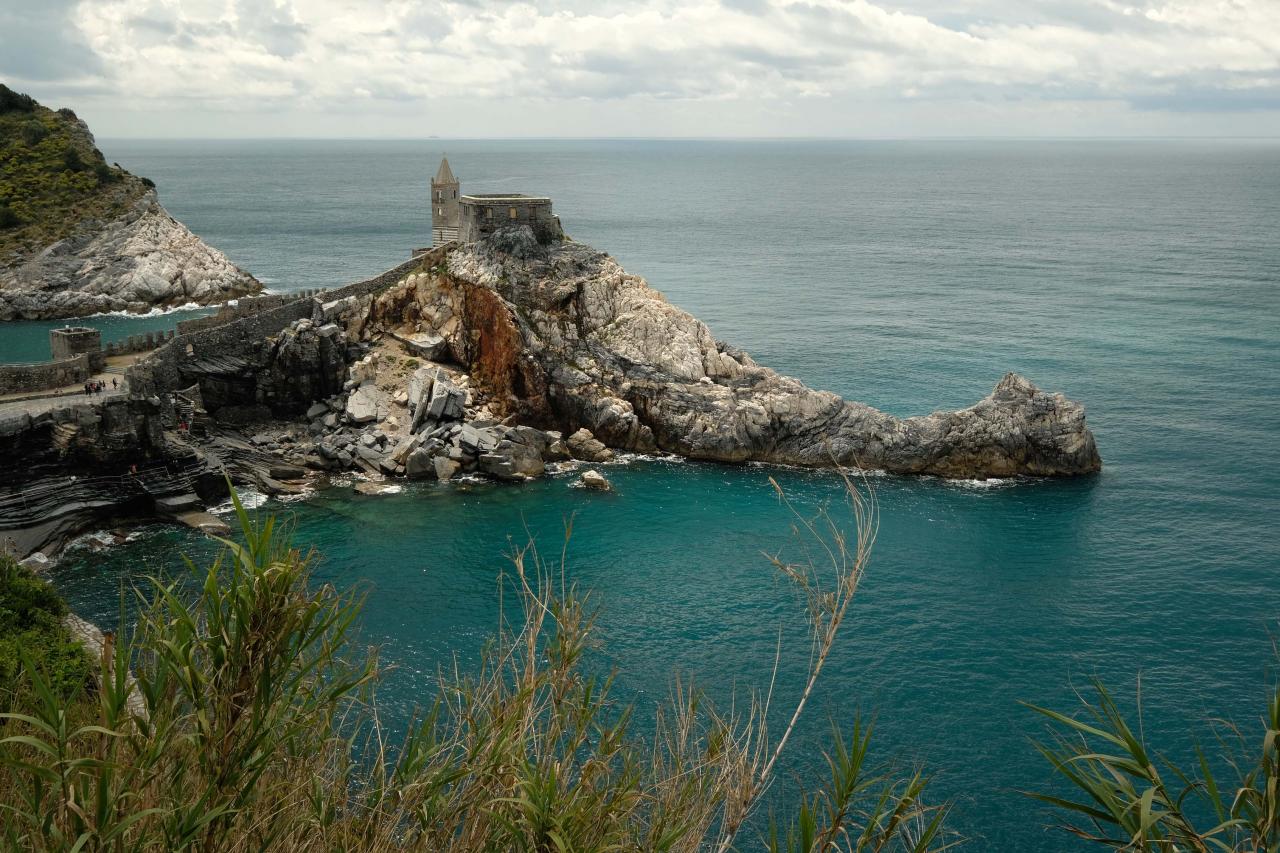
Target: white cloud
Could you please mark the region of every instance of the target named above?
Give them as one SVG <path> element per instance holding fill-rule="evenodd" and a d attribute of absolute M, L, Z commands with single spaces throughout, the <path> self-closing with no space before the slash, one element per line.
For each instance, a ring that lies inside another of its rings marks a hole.
<path fill-rule="evenodd" d="M 845 102 L 1117 101 L 1140 108 L 1205 112 L 1220 95 L 1222 109 L 1280 111 L 1280 3 L 1275 0 L 1150 0 L 1144 4 L 1104 0 L 702 0 L 560 0 L 514 3 L 497 0 L 82 0 L 69 17 L 92 52 L 100 84 L 151 110 L 198 103 L 203 110 L 264 113 L 341 111 L 384 113 L 395 103 L 426 103 L 443 99 L 541 104 L 553 112 L 574 101 L 626 102 L 659 115 L 661 102 L 738 103 L 725 109 L 744 113 L 764 102 L 788 104 L 835 99 Z"/>

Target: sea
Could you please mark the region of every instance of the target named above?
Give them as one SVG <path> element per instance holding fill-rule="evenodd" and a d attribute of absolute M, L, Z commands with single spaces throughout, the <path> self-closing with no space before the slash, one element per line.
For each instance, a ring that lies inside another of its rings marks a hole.
<path fill-rule="evenodd" d="M 1073 713 L 1098 678 L 1117 696 L 1154 747 L 1184 762 L 1197 742 L 1214 745 L 1211 719 L 1234 719 L 1257 747 L 1267 695 L 1275 681 L 1280 582 L 1280 148 L 1278 140 L 603 141 L 100 141 L 108 159 L 155 180 L 170 212 L 277 292 L 340 285 L 392 267 L 429 240 L 428 180 L 446 153 L 464 191 L 550 194 L 568 235 L 603 250 L 764 365 L 902 417 L 972 405 L 1012 370 L 1084 404 L 1105 465 L 1097 477 L 966 481 L 875 476 L 866 479 L 880 513 L 871 565 L 769 801 L 785 817 L 798 785 L 817 783 L 831 727 L 873 716 L 878 759 L 931 774 L 930 798 L 953 805 L 949 824 L 969 851 L 1069 851 L 1081 848 L 1027 792 L 1063 790 L 1032 744 L 1047 731 L 1028 703 Z M 584 493 L 569 473 L 524 485 L 410 483 L 394 494 L 367 498 L 341 486 L 257 509 L 291 518 L 298 542 L 318 549 L 318 579 L 367 592 L 361 634 L 392 668 L 381 691 L 385 719 L 400 725 L 431 698 L 438 666 L 473 662 L 498 623 L 499 583 L 511 551 L 532 539 L 554 565 L 572 519 L 565 569 L 599 611 L 593 666 L 617 671 L 618 697 L 634 704 L 640 732 L 679 677 L 693 680 L 720 701 L 768 686 L 780 647 L 774 708 L 790 711 L 809 663 L 802 604 L 769 564 L 767 554 L 799 559 L 813 551 L 794 532 L 796 517 L 824 512 L 850 526 L 841 480 L 832 473 L 628 456 L 604 469 L 616 492 Z M 191 533 L 157 525 L 115 548 L 70 550 L 52 576 L 76 610 L 110 628 L 118 619 L 122 591 L 211 548 Z M 0 361 L 47 358 L 47 322 L 0 327 Z M 146 318 L 96 317 L 109 337 L 174 326 L 182 311 Z M 770 478 L 781 484 L 793 507 L 779 502 Z"/>

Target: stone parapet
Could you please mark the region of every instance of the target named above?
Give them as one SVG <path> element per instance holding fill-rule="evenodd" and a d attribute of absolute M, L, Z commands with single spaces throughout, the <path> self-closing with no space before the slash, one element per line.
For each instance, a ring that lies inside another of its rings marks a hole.
<path fill-rule="evenodd" d="M 89 353 L 80 353 L 74 356 L 46 362 L 26 364 L 0 364 L 0 394 L 4 395 L 25 393 L 69 386 L 85 382 L 93 372 L 92 360 Z"/>

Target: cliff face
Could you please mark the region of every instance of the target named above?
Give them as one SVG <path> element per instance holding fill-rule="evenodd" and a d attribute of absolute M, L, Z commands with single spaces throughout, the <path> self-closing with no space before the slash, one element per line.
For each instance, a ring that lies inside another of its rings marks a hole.
<path fill-rule="evenodd" d="M 175 220 L 159 204 L 152 183 L 106 163 L 87 126 L 68 109 L 54 112 L 0 85 L 0 320 L 74 317 L 107 311 L 139 311 L 194 302 L 206 305 L 261 290 L 261 284 Z"/>
<path fill-rule="evenodd" d="M 1083 475 L 1100 469 L 1101 461 L 1082 406 L 1011 373 L 999 381 L 992 393 L 968 409 L 903 419 L 807 386 L 755 363 L 746 353 L 716 339 L 705 324 L 670 304 L 639 277 L 628 274 L 608 255 L 568 241 L 548 248 L 516 230 L 452 251 L 445 268 L 412 277 L 377 299 L 369 309 L 368 322 L 390 330 L 442 336 L 450 351 L 493 393 L 493 406 L 529 421 L 570 431 L 584 426 L 610 446 L 641 451 L 662 450 L 697 459 L 736 462 L 752 460 L 810 466 L 837 464 L 902 473 L 963 477 Z"/>

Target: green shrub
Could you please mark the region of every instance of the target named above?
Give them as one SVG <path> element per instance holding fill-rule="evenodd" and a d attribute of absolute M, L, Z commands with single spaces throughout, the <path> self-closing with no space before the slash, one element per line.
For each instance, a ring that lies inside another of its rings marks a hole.
<path fill-rule="evenodd" d="M 39 119 L 34 119 L 21 124 L 20 137 L 25 145 L 30 146 L 36 146 L 49 135 L 49 130 Z"/>
<path fill-rule="evenodd" d="M 72 144 L 68 144 L 63 153 L 63 164 L 66 170 L 74 172 L 85 170 L 85 163 L 78 149 Z"/>
<path fill-rule="evenodd" d="M 0 203 L 8 207 L 11 214 L 0 214 L 0 266 L 12 264 L 75 232 L 80 223 L 87 219 L 104 220 L 119 216 L 148 189 L 146 184 L 123 170 L 109 167 L 75 114 L 68 110 L 51 111 L 30 98 L 0 87 Z"/>
<path fill-rule="evenodd" d="M 14 228 L 23 224 L 24 220 L 7 204 L 0 203 L 0 229 L 10 228 Z"/>
<path fill-rule="evenodd" d="M 28 706 L 31 695 L 31 685 L 23 664 L 23 656 L 40 671 L 58 697 L 69 701 L 78 697 L 89 682 L 90 662 L 82 647 L 71 636 L 61 621 L 66 614 L 65 605 L 52 587 L 7 556 L 0 556 L 0 706 L 6 710 Z"/>
<path fill-rule="evenodd" d="M 13 112 L 31 112 L 36 109 L 37 103 L 34 99 L 27 95 L 16 92 L 3 84 L 0 84 L 0 113 Z"/>

